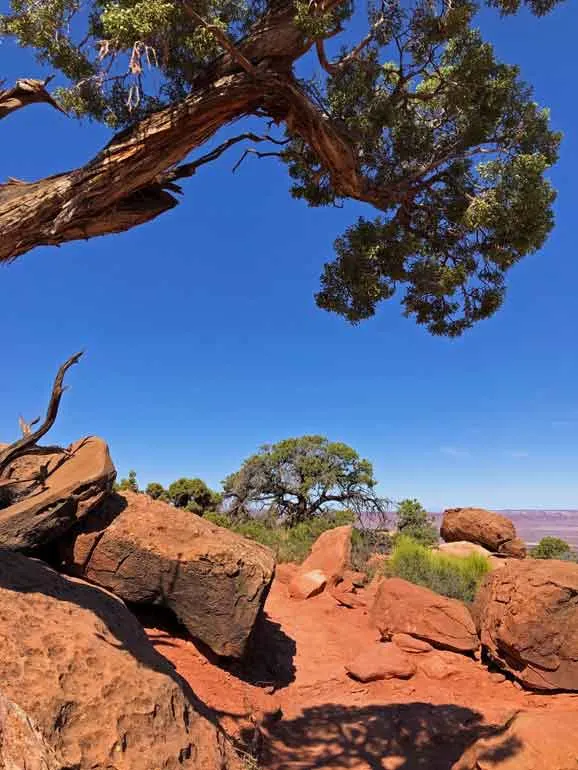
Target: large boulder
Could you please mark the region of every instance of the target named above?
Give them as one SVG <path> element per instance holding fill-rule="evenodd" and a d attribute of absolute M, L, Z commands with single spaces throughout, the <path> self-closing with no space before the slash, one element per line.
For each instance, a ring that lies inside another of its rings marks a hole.
<path fill-rule="evenodd" d="M 258 614 L 265 600 L 274 572 L 274 558 L 270 550 L 229 530 L 221 528 L 188 511 L 152 499 L 145 495 L 127 492 L 120 495 L 113 495 L 62 541 L 60 551 L 65 571 L 109 589 L 126 601 L 141 604 L 166 606 L 173 612 L 193 636 L 206 644 L 218 655 L 238 657 L 242 655 Z"/>
<path fill-rule="evenodd" d="M 442 596 L 424 587 L 416 585 L 399 578 L 390 578 L 382 581 L 379 585 L 370 613 L 371 622 L 380 632 L 382 639 L 387 640 L 392 638 L 394 634 L 406 634 L 428 642 L 435 647 L 462 653 L 473 653 L 479 649 L 479 641 L 473 620 L 466 606 L 459 601 Z"/>
<path fill-rule="evenodd" d="M 344 525 L 325 531 L 319 536 L 313 545 L 310 554 L 302 564 L 289 585 L 289 591 L 291 595 L 297 595 L 301 593 L 299 586 L 302 577 L 312 572 L 324 574 L 326 586 L 331 587 L 340 581 L 350 566 L 352 525 Z"/>
<path fill-rule="evenodd" d="M 541 711 L 523 712 L 516 715 L 504 729 L 493 731 L 492 735 L 481 738 L 472 745 L 453 766 L 451 770 L 572 770 L 578 766 L 578 736 L 576 711 Z"/>
<path fill-rule="evenodd" d="M 0 691 L 0 770 L 66 770 L 58 760 L 55 754 L 29 716 L 16 704 L 7 698 Z"/>
<path fill-rule="evenodd" d="M 103 501 L 112 488 L 116 473 L 110 457 L 107 445 L 103 440 L 96 437 L 87 437 L 71 445 L 66 454 L 42 455 L 32 455 L 15 461 L 11 478 L 21 479 L 38 470 L 40 463 L 48 464 L 48 475 L 44 487 L 8 506 L 0 509 L 0 546 L 14 550 L 30 550 L 46 544 L 58 538 Z"/>
<path fill-rule="evenodd" d="M 478 593 L 473 609 L 483 648 L 500 667 L 514 675 L 521 683 L 534 689 L 578 691 L 578 565 L 563 561 L 530 559 L 523 561 L 510 561 L 507 566 L 487 576 Z"/>
<path fill-rule="evenodd" d="M 524 558 L 526 554 L 526 548 L 522 540 L 518 538 L 514 525 L 511 520 L 500 514 L 480 508 L 455 508 L 444 511 L 441 529 L 441 536 L 446 542 L 465 541 L 478 544 L 496 553 L 517 558 Z"/>
<path fill-rule="evenodd" d="M 194 695 L 169 662 L 153 649 L 140 625 L 119 599 L 96 587 L 60 575 L 39 561 L 3 549 L 0 553 L 0 680 L 3 694 L 30 717 L 64 768 L 80 770 L 238 770 L 240 764 L 235 754 L 214 725 L 199 713 Z"/>

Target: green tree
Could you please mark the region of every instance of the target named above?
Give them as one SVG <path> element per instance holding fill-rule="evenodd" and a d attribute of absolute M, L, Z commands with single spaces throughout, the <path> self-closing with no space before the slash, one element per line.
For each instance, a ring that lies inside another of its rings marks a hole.
<path fill-rule="evenodd" d="M 551 536 L 544 536 L 535 547 L 531 549 L 530 555 L 534 558 L 539 559 L 561 559 L 571 553 L 571 548 L 569 544 L 560 538 Z"/>
<path fill-rule="evenodd" d="M 159 499 L 163 500 L 168 499 L 168 493 L 160 483 L 156 482 L 150 482 L 147 486 L 145 491 L 147 495 L 153 499 Z"/>
<path fill-rule="evenodd" d="M 200 478 L 181 478 L 170 484 L 168 491 L 168 497 L 175 506 L 184 508 L 196 514 L 201 515 L 209 511 L 214 511 L 220 503 L 221 495 L 211 490 Z"/>
<path fill-rule="evenodd" d="M 416 499 L 405 499 L 398 504 L 397 511 L 397 528 L 399 533 L 403 535 L 411 538 L 415 541 L 425 546 L 430 546 L 435 544 L 439 540 L 438 529 L 433 519 Z"/>
<path fill-rule="evenodd" d="M 203 0 L 64 0 L 40 2 L 9 0 L 0 19 L 0 35 L 34 51 L 45 70 L 57 73 L 60 85 L 51 96 L 46 81 L 21 80 L 0 92 L 0 118 L 38 101 L 99 122 L 119 131 L 83 167 L 34 182 L 0 184 L 0 261 L 10 261 L 35 247 L 119 232 L 142 224 L 175 207 L 180 183 L 233 146 L 256 143 L 263 151 L 247 148 L 254 155 L 276 156 L 288 169 L 292 195 L 313 207 L 339 205 L 348 198 L 367 204 L 376 212 L 353 223 L 335 243 L 335 258 L 326 263 L 316 303 L 355 322 L 373 315 L 378 304 L 399 292 L 404 312 L 435 334 L 457 335 L 477 321 L 493 314 L 504 299 L 506 272 L 518 261 L 542 246 L 552 226 L 554 193 L 545 175 L 557 158 L 559 135 L 550 130 L 548 112 L 536 104 L 530 87 L 520 79 L 517 67 L 500 62 L 477 28 L 476 14 L 485 4 L 508 16 L 524 6 L 538 16 L 548 12 L 562 0 L 385 0 L 369 3 L 365 32 L 357 38 L 360 14 L 353 0 Z M 240 122 L 239 134 L 189 161 L 184 158 L 212 140 L 222 127 Z M 296 75 L 310 51 L 317 55 L 317 71 L 308 79 Z M 254 130 L 255 118 L 279 127 L 280 133 Z M 340 53 L 332 59 L 324 48 L 326 39 L 342 44 Z M 252 119 L 250 131 L 241 122 Z"/>
<path fill-rule="evenodd" d="M 128 474 L 128 478 L 123 478 L 119 483 L 114 486 L 117 491 L 130 491 L 135 493 L 139 493 L 139 488 L 136 476 L 136 471 L 130 470 Z"/>
<path fill-rule="evenodd" d="M 290 527 L 302 522 L 317 514 L 328 513 L 332 508 L 344 507 L 356 512 L 374 511 L 384 515 L 388 503 L 375 493 L 376 484 L 371 463 L 362 458 L 350 447 L 343 443 L 330 441 L 323 436 L 312 435 L 283 440 L 273 445 L 264 445 L 258 453 L 245 460 L 240 470 L 223 481 L 225 506 L 232 516 L 244 518 L 257 511 L 272 511 Z"/>

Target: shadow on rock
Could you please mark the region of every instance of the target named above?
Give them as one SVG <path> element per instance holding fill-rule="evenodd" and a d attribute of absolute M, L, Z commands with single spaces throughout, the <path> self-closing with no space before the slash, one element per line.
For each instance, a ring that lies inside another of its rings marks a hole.
<path fill-rule="evenodd" d="M 470 744 L 482 737 L 500 736 L 508 727 L 483 724 L 483 714 L 463 707 L 415 702 L 407 704 L 387 704 L 382 706 L 350 707 L 329 704 L 304 710 L 302 716 L 292 720 L 277 721 L 275 717 L 265 719 L 261 727 L 267 739 L 263 740 L 260 761 L 268 770 L 392 770 L 450 770 Z M 493 750 L 502 759 L 516 755 L 521 747 L 520 742 L 504 735 L 504 742 Z M 246 735 L 247 743 L 252 736 Z"/>
<path fill-rule="evenodd" d="M 162 646 L 179 646 L 171 643 L 171 638 L 185 640 L 193 643 L 196 648 L 211 664 L 228 672 L 242 681 L 258 687 L 267 687 L 275 691 L 285 688 L 294 681 L 296 672 L 294 662 L 296 651 L 296 642 L 284 632 L 280 624 L 270 619 L 266 613 L 260 613 L 251 635 L 245 655 L 240 660 L 218 656 L 205 644 L 199 640 L 192 638 L 185 627 L 177 620 L 172 612 L 160 607 L 146 607 L 131 605 L 131 609 L 145 628 L 155 628 L 165 632 L 169 638 L 155 638 L 154 645 L 162 652 Z"/>

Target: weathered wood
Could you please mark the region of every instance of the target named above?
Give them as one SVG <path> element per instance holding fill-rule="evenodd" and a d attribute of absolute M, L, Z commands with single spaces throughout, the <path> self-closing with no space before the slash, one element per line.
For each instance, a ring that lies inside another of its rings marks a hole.
<path fill-rule="evenodd" d="M 0 451 L 0 480 L 5 476 L 7 468 L 15 459 L 24 455 L 31 449 L 35 448 L 36 443 L 47 433 L 54 424 L 57 416 L 61 398 L 65 389 L 64 378 L 69 368 L 78 362 L 83 353 L 79 352 L 68 359 L 59 369 L 55 378 L 45 418 L 39 428 L 33 432 L 29 432 L 20 439 L 9 445 Z"/>
<path fill-rule="evenodd" d="M 395 192 L 379 190 L 360 173 L 357 155 L 349 139 L 315 104 L 292 75 L 292 63 L 312 46 L 314 41 L 306 39 L 295 22 L 295 10 L 292 2 L 282 2 L 255 24 L 253 30 L 231 50 L 231 46 L 193 82 L 190 95 L 178 105 L 160 111 L 116 135 L 102 151 L 82 168 L 29 183 L 13 180 L 0 186 L 0 261 L 10 261 L 39 245 L 57 245 L 70 241 L 121 232 L 149 221 L 177 205 L 175 180 L 184 177 L 178 166 L 191 151 L 203 145 L 222 127 L 251 113 L 269 116 L 274 122 L 285 123 L 291 136 L 301 137 L 317 155 L 337 194 L 371 203 L 379 208 L 390 203 Z M 327 0 L 316 5 L 321 14 L 343 0 Z M 249 72 L 238 64 L 250 62 Z"/>
<path fill-rule="evenodd" d="M 0 90 L 0 119 L 4 118 L 11 113 L 21 108 L 34 103 L 46 103 L 50 105 L 61 112 L 66 113 L 49 94 L 45 88 L 52 78 L 50 77 L 44 80 L 26 79 L 19 79 L 12 88 Z"/>

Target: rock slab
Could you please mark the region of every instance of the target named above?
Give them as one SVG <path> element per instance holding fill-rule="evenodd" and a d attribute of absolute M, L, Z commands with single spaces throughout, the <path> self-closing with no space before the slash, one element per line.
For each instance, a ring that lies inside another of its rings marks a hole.
<path fill-rule="evenodd" d="M 500 514 L 488 510 L 477 508 L 455 508 L 444 511 L 440 534 L 446 542 L 465 541 L 478 544 L 496 553 L 516 558 L 524 558 L 526 554 L 526 548 L 522 540 L 518 538 L 514 525 L 511 520 Z"/>
<path fill-rule="evenodd" d="M 397 678 L 402 679 L 408 679 L 416 673 L 416 665 L 412 659 L 397 646 L 392 643 L 377 643 L 357 656 L 352 662 L 345 666 L 347 672 L 353 678 L 364 683 L 374 681 Z"/>
<path fill-rule="evenodd" d="M 112 591 L 126 601 L 140 604 L 165 606 L 171 610 L 193 636 L 206 644 L 218 655 L 236 657 L 243 656 L 251 631 L 264 602 L 274 574 L 274 557 L 269 549 L 184 510 L 141 494 L 127 492 L 120 495 L 113 495 L 62 542 L 60 550 L 65 570 Z"/>
<path fill-rule="evenodd" d="M 0 692 L 0 770 L 66 770 L 58 760 L 56 756 L 28 715 L 16 704 L 7 698 Z"/>
<path fill-rule="evenodd" d="M 33 720 L 44 740 L 65 768 L 90 770 L 241 770 L 238 758 L 216 727 L 195 709 L 195 695 L 178 676 L 169 662 L 154 650 L 137 621 L 119 599 L 96 587 L 60 575 L 41 562 L 5 550 L 0 552 L 0 680 L 3 694 Z"/>
<path fill-rule="evenodd" d="M 528 559 L 524 561 L 511 561 L 503 568 L 487 576 L 478 593 L 473 610 L 483 647 L 495 662 L 504 670 L 509 672 L 524 685 L 534 689 L 578 691 L 578 565 L 564 561 Z"/>
<path fill-rule="evenodd" d="M 0 546 L 14 550 L 35 549 L 58 538 L 103 501 L 111 490 L 116 474 L 106 443 L 97 437 L 87 437 L 68 447 L 68 456 L 57 455 L 50 457 L 49 473 L 44 490 L 40 489 L 17 502 L 0 510 Z M 39 456 L 15 460 L 15 479 L 37 466 Z M 42 461 L 47 462 L 46 456 L 41 456 Z"/>
<path fill-rule="evenodd" d="M 472 653 L 479 649 L 479 640 L 473 620 L 466 606 L 459 601 L 442 596 L 424 587 L 416 585 L 399 578 L 390 578 L 382 581 L 379 585 L 370 613 L 371 622 L 379 631 L 383 639 L 391 639 L 394 634 L 405 634 L 428 642 L 435 647 L 461 653 Z"/>

